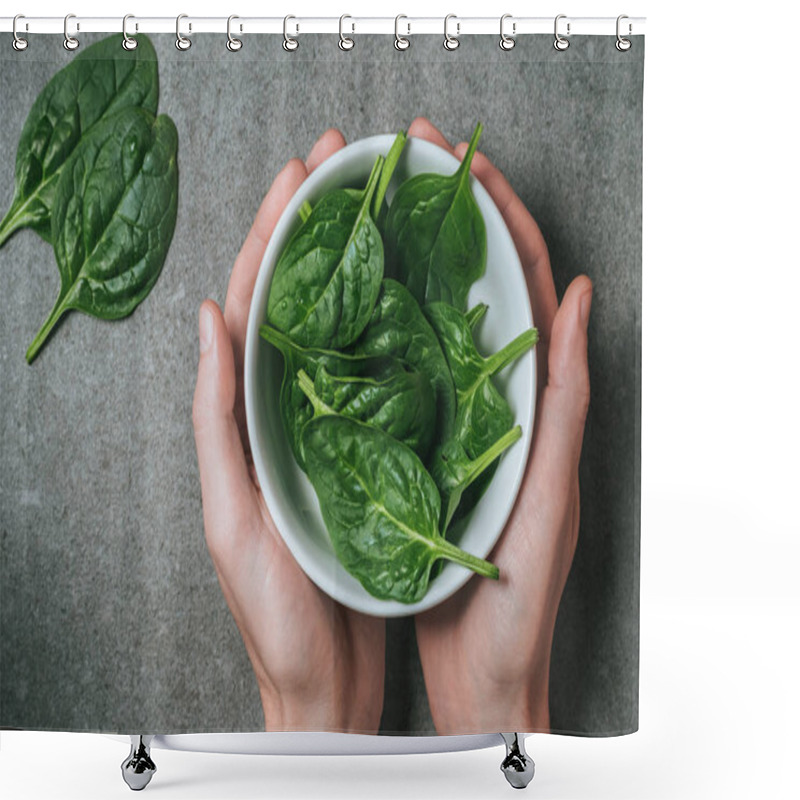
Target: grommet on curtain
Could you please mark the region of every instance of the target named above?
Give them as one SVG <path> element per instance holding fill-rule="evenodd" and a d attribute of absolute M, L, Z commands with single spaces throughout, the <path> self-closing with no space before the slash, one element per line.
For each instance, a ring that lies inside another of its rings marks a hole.
<path fill-rule="evenodd" d="M 293 52 L 298 48 L 299 44 L 298 39 L 289 35 L 288 30 L 288 26 L 289 20 L 295 20 L 296 18 L 290 14 L 284 17 L 283 30 L 283 34 L 284 40 L 282 44 L 284 50 L 288 52 Z"/>
<path fill-rule="evenodd" d="M 353 19 L 349 14 L 343 14 L 339 20 L 339 39 L 338 46 L 343 51 L 348 51 L 353 49 L 355 43 L 352 38 L 344 35 L 343 30 L 343 24 L 346 19 Z M 351 32 L 354 32 L 355 28 L 354 24 L 351 24 Z"/>
<path fill-rule="evenodd" d="M 64 37 L 63 46 L 67 51 L 71 52 L 77 49 L 80 43 L 78 39 L 70 35 L 68 28 L 70 19 L 76 18 L 76 14 L 67 14 L 64 19 Z"/>
<path fill-rule="evenodd" d="M 182 19 L 188 18 L 188 14 L 179 14 L 176 19 L 176 40 L 175 45 L 178 50 L 185 51 L 191 47 L 192 43 L 191 39 L 182 35 L 180 28 L 180 24 Z"/>
<path fill-rule="evenodd" d="M 127 51 L 131 51 L 135 50 L 138 44 L 137 40 L 129 36 L 127 32 L 127 21 L 134 18 L 134 15 L 130 14 L 126 14 L 123 18 L 122 27 L 122 47 Z"/>
<path fill-rule="evenodd" d="M 406 15 L 402 14 L 395 17 L 395 37 L 394 46 L 397 51 L 404 51 L 409 48 L 411 43 L 409 38 L 401 36 L 399 32 L 399 21 L 402 19 L 407 19 Z M 407 23 L 407 36 L 410 35 L 410 24 Z"/>
<path fill-rule="evenodd" d="M 560 14 L 555 17 L 554 28 L 554 45 L 555 49 L 561 52 L 565 51 L 569 46 L 570 43 L 568 39 L 563 36 L 559 33 L 559 21 L 568 17 L 564 14 Z M 570 36 L 570 24 L 568 21 L 567 26 L 567 36 Z"/>
<path fill-rule="evenodd" d="M 232 15 L 228 17 L 227 26 L 227 38 L 226 47 L 231 52 L 237 52 L 242 48 L 243 44 L 242 40 L 233 36 L 231 30 L 231 25 L 232 21 L 240 18 L 236 15 Z"/>
<path fill-rule="evenodd" d="M 516 23 L 512 21 L 512 34 L 510 35 L 506 34 L 504 28 L 505 21 L 512 18 L 512 14 L 503 14 L 500 19 L 500 37 L 499 46 L 502 50 L 507 51 L 513 49 L 516 43 L 514 36 L 516 32 Z"/>
<path fill-rule="evenodd" d="M 456 35 L 450 34 L 448 28 L 450 19 L 457 19 L 456 14 L 447 14 L 444 20 L 444 36 L 443 45 L 446 50 L 453 51 L 459 47 L 460 43 L 458 36 L 460 32 L 460 23 L 456 22 Z"/>
<path fill-rule="evenodd" d="M 631 40 L 622 36 L 621 33 L 621 20 L 630 18 L 626 15 L 621 15 L 617 18 L 616 27 L 616 34 L 617 40 L 615 44 L 616 49 L 621 52 L 626 52 L 631 49 L 632 44 Z M 629 22 L 629 34 L 631 33 L 632 27 Z"/>
<path fill-rule="evenodd" d="M 24 15 L 19 14 L 14 16 L 12 26 L 12 34 L 13 36 L 12 45 L 16 52 L 20 52 L 26 50 L 29 43 L 27 39 L 20 37 L 17 30 L 18 20 L 25 19 Z"/>

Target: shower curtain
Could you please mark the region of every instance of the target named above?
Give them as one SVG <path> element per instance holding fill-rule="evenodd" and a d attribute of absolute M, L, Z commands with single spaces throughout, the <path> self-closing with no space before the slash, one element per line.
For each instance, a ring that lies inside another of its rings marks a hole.
<path fill-rule="evenodd" d="M 158 733 L 304 730 L 413 735 L 535 731 L 604 736 L 630 733 L 638 727 L 642 110 L 644 37 L 619 52 L 613 35 L 577 37 L 562 52 L 547 35 L 522 37 L 507 51 L 490 36 L 466 37 L 451 51 L 435 36 L 419 36 L 403 51 L 389 37 L 360 36 L 348 51 L 329 36 L 303 35 L 294 51 L 275 36 L 248 36 L 239 50 L 208 34 L 179 51 L 173 35 L 136 36 L 137 48 L 124 50 L 121 36 L 85 35 L 73 53 L 57 37 L 31 36 L 27 50 L 0 52 L 0 243 L 0 425 L 0 726 L 42 730 Z"/>

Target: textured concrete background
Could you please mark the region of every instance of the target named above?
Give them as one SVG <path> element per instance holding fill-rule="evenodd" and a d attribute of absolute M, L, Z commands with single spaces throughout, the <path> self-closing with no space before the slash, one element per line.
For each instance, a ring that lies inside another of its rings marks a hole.
<path fill-rule="evenodd" d="M 453 141 L 466 140 L 478 118 L 486 125 L 481 147 L 503 170 L 536 218 L 549 246 L 559 295 L 572 277 L 585 271 L 596 285 L 589 336 L 592 396 L 581 470 L 582 521 L 578 549 L 558 618 L 550 682 L 553 729 L 590 734 L 626 732 L 637 728 L 638 648 L 642 89 L 644 40 L 625 55 L 614 50 L 612 37 L 576 39 L 564 54 L 554 51 L 551 37 L 525 37 L 512 52 L 502 53 L 494 37 L 470 37 L 456 52 L 446 53 L 437 37 L 416 37 L 409 52 L 397 53 L 388 37 L 359 37 L 354 51 L 342 54 L 331 37 L 305 36 L 297 53 L 284 54 L 278 37 L 250 37 L 239 54 L 229 54 L 221 37 L 202 36 L 183 54 L 168 35 L 153 37 L 160 60 L 161 111 L 171 114 L 179 131 L 180 200 L 176 233 L 162 275 L 148 299 L 126 321 L 107 323 L 74 313 L 66 318 L 31 368 L 23 354 L 57 297 L 58 276 L 51 248 L 29 230 L 16 235 L 0 252 L 0 442 L 0 725 L 42 729 L 183 732 L 262 729 L 263 721 L 252 670 L 206 551 L 190 412 L 197 360 L 196 313 L 205 296 L 222 301 L 233 261 L 263 195 L 280 167 L 293 155 L 304 156 L 323 129 L 337 125 L 349 140 L 406 127 L 416 115 L 428 115 Z M 23 123 L 36 94 L 68 57 L 56 36 L 33 38 L 25 54 L 4 47 L 0 59 L 0 206 L 3 214 L 12 197 L 14 152 Z M 384 731 L 432 732 L 410 620 L 390 621 Z"/>

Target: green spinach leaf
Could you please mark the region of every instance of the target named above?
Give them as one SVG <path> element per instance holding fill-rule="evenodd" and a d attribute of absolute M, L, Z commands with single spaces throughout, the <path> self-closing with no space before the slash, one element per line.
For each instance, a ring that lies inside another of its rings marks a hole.
<path fill-rule="evenodd" d="M 438 339 L 414 298 L 402 284 L 390 279 L 385 279 L 368 325 L 354 346 L 354 353 L 362 355 L 394 357 L 403 360 L 425 376 L 433 389 L 436 407 L 436 429 L 435 442 L 442 442 L 450 436 L 455 418 L 455 394 L 452 379 Z"/>
<path fill-rule="evenodd" d="M 297 377 L 301 389 L 311 402 L 316 415 L 334 413 L 344 415 L 378 428 L 409 447 L 423 460 L 428 453 L 434 433 L 436 411 L 433 392 L 427 378 L 416 370 L 407 370 L 400 361 L 388 362 L 386 369 L 376 376 L 334 376 L 328 373 L 324 366 L 319 366 L 314 381 L 301 369 Z"/>
<path fill-rule="evenodd" d="M 460 442 L 452 439 L 439 449 L 432 460 L 431 474 L 439 490 L 442 501 L 442 533 L 445 534 L 465 491 L 513 444 L 521 438 L 522 430 L 520 426 L 515 426 L 501 437 L 489 448 L 476 459 L 471 459 Z"/>
<path fill-rule="evenodd" d="M 485 223 L 470 188 L 470 167 L 483 127 L 478 123 L 462 163 L 453 175 L 422 174 L 414 176 L 401 185 L 394 196 L 387 216 L 385 230 L 387 261 L 387 275 L 406 285 L 420 305 L 443 300 L 461 310 L 466 309 L 467 295 L 471 286 L 485 271 L 487 251 Z"/>
<path fill-rule="evenodd" d="M 366 326 L 379 292 L 384 266 L 383 244 L 371 212 L 371 206 L 385 160 L 379 156 L 364 191 L 336 189 L 323 196 L 288 243 L 277 262 L 268 297 L 267 321 L 302 346 L 340 349 L 351 344 Z"/>
<path fill-rule="evenodd" d="M 36 98 L 24 125 L 17 148 L 14 195 L 11 206 L 0 224 L 0 247 L 15 231 L 30 226 L 47 241 L 51 241 L 51 212 L 59 176 L 63 165 L 82 139 L 98 121 L 127 107 L 140 107 L 156 114 L 159 94 L 157 58 L 153 47 L 147 36 L 137 35 L 138 46 L 130 52 L 121 48 L 119 36 L 111 36 L 90 46 L 74 57 L 67 66 L 57 72 Z"/>
<path fill-rule="evenodd" d="M 284 360 L 284 372 L 282 380 L 279 403 L 283 428 L 296 462 L 305 471 L 305 461 L 302 448 L 302 429 L 314 414 L 314 409 L 305 393 L 301 390 L 297 373 L 302 369 L 314 380 L 320 368 L 324 368 L 329 375 L 344 376 L 355 376 L 380 375 L 387 367 L 387 358 L 360 356 L 319 348 L 308 348 L 300 346 L 284 334 L 268 325 L 261 325 L 260 336 L 281 352 Z"/>
<path fill-rule="evenodd" d="M 307 460 L 308 474 L 319 500 L 323 518 L 338 558 L 347 571 L 359 580 L 369 593 L 380 599 L 411 603 L 419 601 L 427 593 L 432 565 L 440 559 L 447 559 L 487 577 L 498 579 L 499 571 L 495 565 L 463 551 L 439 534 L 440 497 L 435 482 L 412 450 L 378 429 L 339 415 L 324 415 L 313 418 L 303 429 L 303 446 Z"/>
<path fill-rule="evenodd" d="M 423 309 L 441 343 L 456 390 L 456 419 L 452 438 L 460 444 L 470 459 L 476 459 L 498 441 L 513 426 L 513 414 L 508 403 L 495 386 L 491 378 L 534 346 L 538 340 L 538 333 L 535 328 L 525 331 L 495 354 L 485 358 L 478 353 L 467 317 L 459 311 L 446 303 L 434 303 Z M 492 464 L 464 492 L 458 511 L 459 517 L 469 512 L 475 505 L 493 477 L 496 465 Z"/>
<path fill-rule="evenodd" d="M 150 292 L 165 261 L 176 222 L 178 181 L 177 162 L 177 132 L 171 119 L 164 115 L 154 118 L 149 111 L 129 107 L 95 125 L 63 165 L 53 200 L 52 219 L 52 239 L 61 280 L 61 288 L 53 310 L 26 353 L 29 364 L 35 358 L 58 320 L 67 310 L 74 309 L 102 319 L 117 319 L 128 315 Z"/>

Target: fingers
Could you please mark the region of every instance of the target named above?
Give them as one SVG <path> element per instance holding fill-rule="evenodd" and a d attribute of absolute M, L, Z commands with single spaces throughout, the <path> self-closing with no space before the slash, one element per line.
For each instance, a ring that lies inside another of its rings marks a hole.
<path fill-rule="evenodd" d="M 417 117 L 412 123 L 408 130 L 408 135 L 427 140 L 443 148 L 452 154 L 453 152 L 453 147 L 439 130 L 427 119 L 423 117 Z"/>
<path fill-rule="evenodd" d="M 587 276 L 580 276 L 570 284 L 554 320 L 549 351 L 549 368 L 547 384 L 542 394 L 538 409 L 532 463 L 524 481 L 540 488 L 545 487 L 549 497 L 569 499 L 576 482 L 590 393 L 587 348 L 588 344 L 587 330 L 592 298 L 592 285 Z"/>
<path fill-rule="evenodd" d="M 476 152 L 470 170 L 489 193 L 502 215 L 516 246 L 524 271 L 531 299 L 534 321 L 540 333 L 539 358 L 539 373 L 545 383 L 547 371 L 547 351 L 552 327 L 558 305 L 547 248 L 538 225 L 502 173 L 481 152 Z M 463 157 L 468 147 L 467 143 L 460 143 L 455 149 L 455 154 L 459 159 Z"/>
<path fill-rule="evenodd" d="M 214 301 L 206 300 L 201 307 L 199 318 L 200 356 L 193 406 L 193 422 L 201 483 L 205 529 L 210 551 L 215 559 L 230 546 L 235 537 L 243 535 L 250 526 L 242 522 L 255 507 L 255 492 L 251 482 L 239 432 L 233 413 L 236 389 L 236 381 L 232 346 L 223 315 Z"/>
<path fill-rule="evenodd" d="M 332 128 L 325 132 L 317 141 L 312 148 L 305 163 L 309 174 L 328 158 L 336 152 L 344 147 L 346 143 L 344 137 L 340 131 Z"/>

